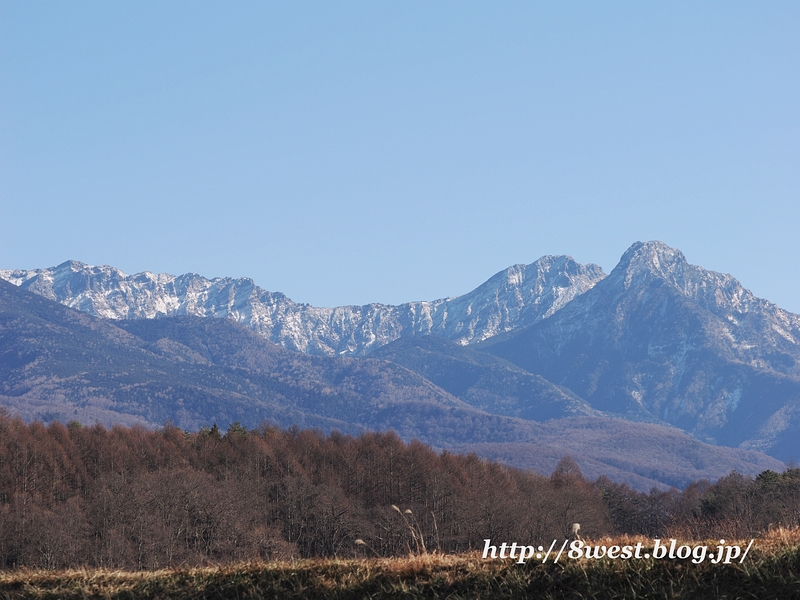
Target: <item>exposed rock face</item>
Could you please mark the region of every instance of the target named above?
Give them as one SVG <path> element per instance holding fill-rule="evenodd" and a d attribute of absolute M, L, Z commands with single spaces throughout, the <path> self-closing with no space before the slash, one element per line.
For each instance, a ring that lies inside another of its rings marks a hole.
<path fill-rule="evenodd" d="M 633 245 L 624 255 L 614 271 L 614 285 L 641 300 L 651 283 L 663 281 L 699 307 L 720 319 L 716 333 L 719 339 L 719 345 L 742 361 L 755 367 L 800 375 L 800 316 L 784 310 L 766 300 L 756 297 L 732 276 L 711 271 L 689 264 L 682 253 L 659 242 L 638 243 Z"/>
<path fill-rule="evenodd" d="M 763 449 L 788 459 L 800 417 L 800 317 L 752 295 L 733 278 L 688 264 L 682 253 L 660 242 L 634 243 L 608 277 L 549 318 L 525 329 L 487 341 L 481 348 L 566 387 L 589 402 L 594 408 L 631 418 L 670 423 L 714 443 Z"/>
<path fill-rule="evenodd" d="M 497 274 L 472 292 L 459 297 L 429 301 L 411 302 L 397 306 L 378 304 L 321 308 L 293 302 L 283 294 L 266 291 L 256 286 L 251 279 L 218 278 L 210 280 L 194 274 L 175 276 L 145 272 L 130 276 L 110 266 L 94 267 L 73 260 L 49 269 L 0 271 L 1 278 L 45 297 L 96 316 L 112 319 L 134 319 L 184 315 L 233 319 L 273 342 L 290 349 L 318 355 L 360 355 L 403 336 L 433 334 L 448 338 L 464 345 L 484 340 L 496 334 L 532 324 L 550 315 L 578 295 L 589 289 L 606 275 L 597 265 L 580 265 L 567 256 L 546 256 L 529 265 L 515 265 Z"/>

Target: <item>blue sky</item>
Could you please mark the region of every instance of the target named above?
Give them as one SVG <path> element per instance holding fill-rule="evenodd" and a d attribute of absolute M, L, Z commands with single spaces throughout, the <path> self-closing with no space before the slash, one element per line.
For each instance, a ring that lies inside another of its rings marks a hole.
<path fill-rule="evenodd" d="M 691 263 L 733 274 L 758 295 L 800 313 L 800 4 L 795 2 L 553 2 L 549 3 L 295 2 L 0 2 L 0 268 L 44 268 L 71 259 L 139 271 L 251 277 L 262 287 L 316 305 L 419 300 L 465 293 L 511 263 L 528 263 L 545 254 L 567 254 L 610 270 L 633 241 L 658 239 L 683 250 Z"/>

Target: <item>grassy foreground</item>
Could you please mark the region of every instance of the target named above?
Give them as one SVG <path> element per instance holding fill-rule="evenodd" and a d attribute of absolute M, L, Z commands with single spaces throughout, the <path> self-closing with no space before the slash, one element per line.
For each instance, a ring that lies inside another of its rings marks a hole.
<path fill-rule="evenodd" d="M 478 554 L 416 556 L 394 559 L 303 560 L 290 563 L 253 563 L 207 568 L 181 568 L 143 572 L 127 572 L 103 570 L 77 570 L 50 572 L 24 570 L 0 573 L 0 598 L 151 598 L 155 599 L 184 598 L 316 598 L 349 599 L 378 598 L 560 598 L 758 598 L 800 598 L 800 532 L 779 530 L 757 541 L 743 564 L 693 564 L 687 560 L 562 560 L 562 564 L 541 564 L 534 561 L 522 566 L 510 560 L 485 560 Z M 631 537 L 623 540 L 600 540 L 604 544 L 630 543 Z"/>

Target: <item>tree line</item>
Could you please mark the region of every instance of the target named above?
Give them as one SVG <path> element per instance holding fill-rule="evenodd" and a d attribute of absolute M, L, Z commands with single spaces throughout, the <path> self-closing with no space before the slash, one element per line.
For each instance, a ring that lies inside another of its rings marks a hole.
<path fill-rule="evenodd" d="M 543 544 L 569 536 L 573 522 L 580 522 L 582 535 L 589 538 L 620 533 L 701 538 L 725 534 L 727 538 L 752 535 L 771 526 L 797 526 L 800 519 L 800 469 L 764 473 L 753 479 L 734 473 L 716 483 L 696 481 L 684 490 L 640 492 L 602 477 L 593 482 L 585 479 L 574 461 L 566 456 L 550 476 L 507 467 L 468 455 L 440 454 L 416 440 L 406 444 L 394 433 L 366 433 L 357 437 L 295 428 L 283 430 L 267 425 L 251 431 L 232 423 L 224 433 L 215 425 L 192 434 L 169 425 L 155 432 L 141 427 L 114 427 L 29 423 L 0 412 L 0 568 L 34 567 L 51 569 L 79 566 L 139 569 L 304 557 L 398 555 L 424 551 L 457 552 L 482 547 L 484 539 Z"/>

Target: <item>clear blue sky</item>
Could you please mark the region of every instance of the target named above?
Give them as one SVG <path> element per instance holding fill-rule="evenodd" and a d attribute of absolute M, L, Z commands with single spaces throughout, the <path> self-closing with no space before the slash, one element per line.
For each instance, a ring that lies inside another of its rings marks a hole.
<path fill-rule="evenodd" d="M 737 276 L 747 288 L 797 313 L 800 305 L 800 2 L 345 2 L 0 2 L 0 268 L 44 268 L 71 259 L 139 271 L 251 277 L 262 287 L 316 305 L 419 300 L 465 293 L 511 263 L 528 263 L 545 254 L 567 254 L 610 270 L 633 241 L 658 239 L 683 250 L 690 262 Z"/>

